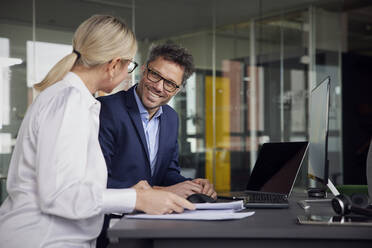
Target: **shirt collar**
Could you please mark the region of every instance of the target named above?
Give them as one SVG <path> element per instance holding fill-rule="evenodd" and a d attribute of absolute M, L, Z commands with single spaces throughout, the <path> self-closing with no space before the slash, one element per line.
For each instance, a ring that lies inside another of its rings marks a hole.
<path fill-rule="evenodd" d="M 93 95 L 88 89 L 80 77 L 76 74 L 70 71 L 65 75 L 64 79 L 71 83 L 71 85 L 79 90 L 86 101 L 89 107 L 98 103 L 99 103 Z"/>
<path fill-rule="evenodd" d="M 139 97 L 136 91 L 137 87 L 136 85 L 134 89 L 135 90 L 133 90 L 136 102 L 141 116 L 145 116 L 147 120 L 148 118 L 149 120 L 149 114 L 145 107 L 144 107 L 142 102 Z M 157 118 L 163 113 L 162 108 L 162 106 L 160 106 L 160 107 L 153 117 L 153 118 Z"/>

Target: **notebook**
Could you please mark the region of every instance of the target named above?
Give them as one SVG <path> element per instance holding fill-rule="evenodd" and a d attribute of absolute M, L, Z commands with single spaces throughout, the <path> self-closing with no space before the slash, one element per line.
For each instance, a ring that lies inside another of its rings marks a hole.
<path fill-rule="evenodd" d="M 218 197 L 219 201 L 230 200 L 243 200 L 245 208 L 289 208 L 288 198 L 290 195 L 292 190 L 298 173 L 307 151 L 309 142 L 281 142 L 279 143 L 265 143 L 261 148 L 258 155 L 254 168 L 252 172 L 245 191 L 220 193 Z"/>

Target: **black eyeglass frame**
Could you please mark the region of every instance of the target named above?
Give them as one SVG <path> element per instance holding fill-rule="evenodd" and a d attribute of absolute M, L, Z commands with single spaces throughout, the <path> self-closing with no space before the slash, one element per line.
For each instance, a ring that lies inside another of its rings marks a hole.
<path fill-rule="evenodd" d="M 146 74 L 147 79 L 154 83 L 157 83 L 163 80 L 163 86 L 166 91 L 170 93 L 172 93 L 174 92 L 182 86 L 182 85 L 180 86 L 175 83 L 171 81 L 166 79 L 160 75 L 160 74 L 153 70 L 154 69 L 149 68 L 148 63 L 146 66 L 147 71 Z M 159 77 L 159 79 L 154 81 L 153 79 L 149 78 L 149 72 L 150 72 L 158 77 Z M 173 90 L 170 90 L 165 87 L 165 85 L 171 85 L 171 86 Z"/>
<path fill-rule="evenodd" d="M 129 61 L 128 68 L 128 73 L 132 73 L 138 66 L 138 63 L 134 61 L 130 60 L 127 61 Z M 134 66 L 132 70 L 129 70 L 129 66 L 130 64 L 134 64 Z"/>

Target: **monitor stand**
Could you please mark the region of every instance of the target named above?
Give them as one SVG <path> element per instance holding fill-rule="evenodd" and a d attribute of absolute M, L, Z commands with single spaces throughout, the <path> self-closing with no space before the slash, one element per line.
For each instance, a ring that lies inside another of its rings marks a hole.
<path fill-rule="evenodd" d="M 331 202 L 332 198 L 325 198 L 319 199 L 320 198 L 316 199 L 307 199 L 299 201 L 298 203 L 302 208 L 306 210 L 307 209 L 311 207 L 307 204 L 310 203 L 318 203 Z M 328 186 L 328 188 L 334 196 L 336 196 L 340 194 L 339 192 L 330 179 L 328 179 L 327 188 Z"/>
<path fill-rule="evenodd" d="M 334 196 L 336 196 L 340 194 L 340 193 L 334 185 L 330 179 L 328 179 L 327 188 L 328 186 L 328 188 Z"/>

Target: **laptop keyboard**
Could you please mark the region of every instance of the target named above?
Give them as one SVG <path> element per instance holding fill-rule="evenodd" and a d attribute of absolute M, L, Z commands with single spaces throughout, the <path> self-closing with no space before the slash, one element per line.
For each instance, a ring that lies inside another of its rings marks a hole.
<path fill-rule="evenodd" d="M 287 197 L 286 195 L 277 194 L 258 192 L 250 192 L 244 196 L 244 201 L 247 203 L 286 203 L 288 202 Z"/>

